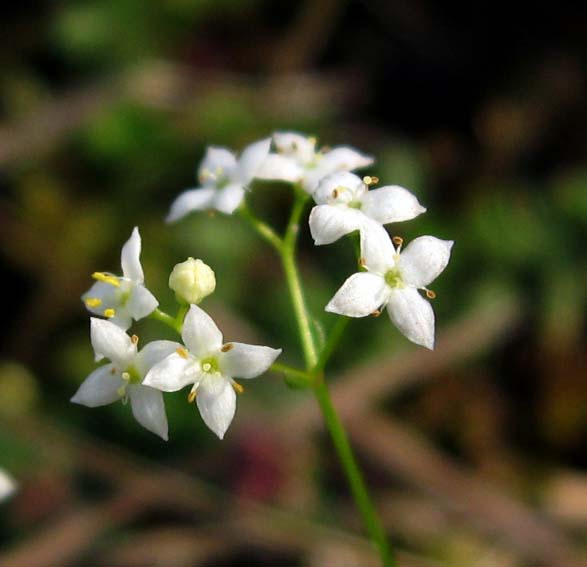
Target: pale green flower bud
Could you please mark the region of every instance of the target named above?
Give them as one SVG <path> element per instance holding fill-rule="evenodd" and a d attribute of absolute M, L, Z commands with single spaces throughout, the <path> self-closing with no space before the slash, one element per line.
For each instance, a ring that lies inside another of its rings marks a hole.
<path fill-rule="evenodd" d="M 169 286 L 176 294 L 177 299 L 191 304 L 198 304 L 207 296 L 214 292 L 216 285 L 216 281 L 214 272 L 209 266 L 199 259 L 190 258 L 185 261 L 174 266 L 169 278 Z"/>

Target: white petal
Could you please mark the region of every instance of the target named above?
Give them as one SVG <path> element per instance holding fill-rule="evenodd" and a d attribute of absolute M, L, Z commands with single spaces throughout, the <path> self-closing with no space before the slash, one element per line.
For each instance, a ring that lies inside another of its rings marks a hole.
<path fill-rule="evenodd" d="M 196 305 L 191 305 L 189 310 L 184 320 L 182 335 L 185 344 L 188 348 L 196 357 L 200 357 L 216 353 L 220 348 L 222 344 L 222 334 L 212 319 L 206 312 Z"/>
<path fill-rule="evenodd" d="M 366 192 L 361 199 L 363 206 L 362 210 L 366 215 L 383 224 L 405 221 L 412 219 L 425 212 L 427 209 L 420 205 L 415 195 L 406 189 L 399 186 L 386 186 Z"/>
<path fill-rule="evenodd" d="M 206 210 L 211 208 L 213 199 L 215 195 L 215 188 L 199 188 L 197 189 L 192 189 L 182 192 L 174 201 L 171 206 L 170 211 L 165 220 L 169 223 L 177 221 L 193 211 L 200 210 Z"/>
<path fill-rule="evenodd" d="M 246 379 L 256 377 L 265 372 L 273 363 L 277 357 L 281 354 L 282 350 L 264 346 L 250 345 L 236 342 L 231 344 L 232 348 L 227 352 L 221 353 L 219 357 L 219 363 L 222 374 L 228 377 L 236 377 Z"/>
<path fill-rule="evenodd" d="M 173 341 L 163 340 L 157 340 L 149 343 L 142 348 L 135 359 L 134 365 L 140 376 L 144 377 L 151 368 L 176 351 L 182 346 L 181 344 Z"/>
<path fill-rule="evenodd" d="M 450 258 L 451 249 L 454 243 L 453 241 L 442 240 L 431 236 L 423 236 L 417 238 L 410 243 L 400 255 L 399 266 L 402 276 L 405 282 L 416 287 L 422 287 L 427 285 L 433 281 L 446 267 Z"/>
<path fill-rule="evenodd" d="M 177 391 L 189 384 L 195 383 L 199 378 L 199 372 L 197 362 L 191 357 L 186 358 L 176 353 L 172 353 L 160 362 L 154 365 L 147 373 L 141 385 L 152 387 L 162 391 L 169 392 Z"/>
<path fill-rule="evenodd" d="M 368 271 L 384 275 L 390 269 L 395 266 L 397 256 L 395 248 L 388 233 L 383 226 L 375 221 L 369 219 L 363 223 L 361 230 L 361 235 L 360 239 L 361 245 L 361 256 Z"/>
<path fill-rule="evenodd" d="M 130 385 L 128 389 L 133 414 L 135 418 L 143 427 L 159 436 L 166 441 L 168 440 L 168 425 L 162 393 L 155 389 L 141 385 Z"/>
<path fill-rule="evenodd" d="M 343 205 L 317 205 L 311 210 L 309 221 L 310 231 L 316 245 L 322 245 L 331 243 L 343 236 L 361 228 L 366 217 L 358 210 L 349 208 Z"/>
<path fill-rule="evenodd" d="M 233 419 L 236 408 L 236 395 L 232 386 L 229 381 L 219 376 L 205 378 L 198 387 L 196 401 L 202 417 L 207 426 L 222 440 L 225 433 Z"/>
<path fill-rule="evenodd" d="M 0 502 L 12 496 L 17 489 L 17 484 L 15 480 L 4 469 L 0 468 Z"/>
<path fill-rule="evenodd" d="M 103 282 L 97 281 L 92 286 L 87 292 L 83 294 L 81 298 L 89 312 L 103 317 L 103 314 L 105 309 L 118 307 L 117 292 L 118 288 L 112 285 Z M 100 304 L 95 307 L 88 306 L 84 301 L 88 299 L 100 299 Z"/>
<path fill-rule="evenodd" d="M 429 302 L 422 297 L 415 288 L 407 288 L 400 290 L 393 290 L 389 298 L 387 306 L 388 313 L 392 321 L 401 332 L 410 340 L 415 343 L 430 349 L 434 349 L 434 333 L 435 319 L 433 309 Z"/>
<path fill-rule="evenodd" d="M 141 244 L 141 239 L 138 228 L 139 227 L 135 227 L 129 239 L 123 246 L 121 254 L 121 264 L 124 277 L 128 278 L 136 282 L 142 283 L 144 279 L 143 269 L 140 262 Z"/>
<path fill-rule="evenodd" d="M 292 157 L 304 164 L 312 162 L 315 156 L 315 138 L 307 137 L 294 132 L 276 132 L 273 136 L 274 143 L 279 153 L 288 156 Z"/>
<path fill-rule="evenodd" d="M 318 164 L 318 168 L 322 171 L 324 175 L 338 171 L 351 171 L 371 165 L 375 161 L 372 157 L 361 153 L 352 147 L 344 146 L 340 146 L 334 148 L 328 152 L 324 153 L 322 158 Z"/>
<path fill-rule="evenodd" d="M 123 370 L 133 361 L 136 355 L 136 345 L 132 343 L 131 338 L 119 327 L 115 324 L 109 321 L 95 318 L 91 318 L 91 341 L 95 354 L 96 362 L 105 357 L 117 365 Z"/>
<path fill-rule="evenodd" d="M 328 304 L 325 309 L 326 311 L 352 317 L 364 317 L 376 311 L 380 306 L 386 302 L 389 292 L 383 277 L 370 273 L 362 272 L 352 275 L 347 279 Z"/>
<path fill-rule="evenodd" d="M 208 147 L 206 154 L 199 167 L 198 174 L 199 178 L 205 182 L 206 177 L 209 177 L 212 182 L 219 177 L 226 177 L 233 173 L 237 166 L 237 162 L 235 154 L 226 148 L 218 147 Z"/>
<path fill-rule="evenodd" d="M 71 402 L 89 407 L 96 407 L 106 405 L 120 399 L 119 388 L 124 385 L 119 369 L 113 373 L 114 364 L 106 364 L 93 371 L 84 381 L 71 399 Z"/>
<path fill-rule="evenodd" d="M 129 296 L 127 307 L 129 312 L 133 319 L 139 320 L 147 316 L 155 310 L 159 303 L 152 293 L 147 288 L 142 285 L 136 285 L 132 290 L 130 297 Z"/>
<path fill-rule="evenodd" d="M 304 171 L 297 161 L 293 158 L 275 154 L 269 154 L 260 166 L 256 174 L 256 178 L 268 180 L 279 180 L 289 182 L 297 182 L 304 176 Z"/>
<path fill-rule="evenodd" d="M 241 182 L 246 185 L 249 181 L 255 177 L 261 165 L 266 159 L 269 153 L 271 142 L 271 138 L 269 137 L 248 146 L 243 151 L 239 160 L 239 170 Z"/>
<path fill-rule="evenodd" d="M 226 214 L 231 214 L 236 210 L 243 200 L 245 194 L 245 190 L 241 184 L 231 184 L 217 191 L 212 202 L 212 207 L 217 210 Z"/>
<path fill-rule="evenodd" d="M 354 174 L 346 171 L 330 174 L 325 176 L 321 180 L 313 194 L 314 199 L 317 204 L 323 204 L 346 203 L 360 198 L 366 191 L 366 187 L 361 178 Z"/>

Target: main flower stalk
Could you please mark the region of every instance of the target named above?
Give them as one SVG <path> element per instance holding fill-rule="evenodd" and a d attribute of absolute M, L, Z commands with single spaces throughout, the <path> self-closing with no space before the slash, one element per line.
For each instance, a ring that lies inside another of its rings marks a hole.
<path fill-rule="evenodd" d="M 332 402 L 323 371 L 329 357 L 333 351 L 345 328 L 345 323 L 338 323 L 320 354 L 311 330 L 310 318 L 306 305 L 295 258 L 295 254 L 299 224 L 308 197 L 297 189 L 289 222 L 281 245 L 277 248 L 283 265 L 296 319 L 305 361 L 310 380 L 311 388 L 318 403 L 338 456 L 350 486 L 353 497 L 359 509 L 369 536 L 379 552 L 383 567 L 394 567 L 396 563 L 393 553 L 350 444 L 347 434 Z"/>

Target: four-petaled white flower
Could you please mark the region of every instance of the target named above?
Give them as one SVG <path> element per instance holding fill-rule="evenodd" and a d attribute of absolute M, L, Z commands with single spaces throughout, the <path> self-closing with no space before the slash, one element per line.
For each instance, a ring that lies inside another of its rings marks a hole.
<path fill-rule="evenodd" d="M 430 349 L 434 349 L 434 313 L 429 302 L 420 295 L 418 289 L 425 289 L 428 295 L 433 295 L 426 288 L 445 268 L 448 263 L 453 242 L 439 239 L 431 236 L 423 236 L 415 239 L 400 254 L 401 242 L 397 251 L 383 226 L 372 224 L 361 233 L 361 264 L 367 271 L 354 274 L 347 279 L 326 307 L 327 311 L 351 317 L 363 317 L 377 312 L 386 305 L 390 319 L 409 340 Z"/>
<path fill-rule="evenodd" d="M 140 262 L 141 240 L 138 228 L 135 227 L 129 239 L 124 245 L 121 253 L 122 277 L 102 272 L 94 272 L 93 277 L 98 281 L 82 296 L 82 300 L 91 313 L 106 317 L 124 330 L 130 327 L 133 319 L 138 320 L 148 316 L 158 305 L 158 301 L 144 285 L 144 273 Z"/>
<path fill-rule="evenodd" d="M 351 147 L 343 146 L 316 151 L 316 139 L 291 132 L 278 132 L 273 135 L 273 139 L 277 152 L 269 154 L 257 173 L 257 177 L 263 179 L 301 183 L 303 187 L 311 195 L 317 187 L 322 178 L 329 174 L 339 171 L 351 171 L 371 165 L 374 161 L 372 157 L 363 154 Z"/>
<path fill-rule="evenodd" d="M 189 384 L 193 384 L 189 399 L 196 399 L 199 410 L 205 423 L 218 437 L 222 439 L 234 416 L 236 408 L 236 397 L 235 390 L 242 391 L 242 387 L 234 381 L 235 377 L 246 379 L 253 378 L 265 372 L 280 354 L 282 350 L 263 346 L 257 346 L 234 342 L 223 344 L 223 335 L 209 315 L 196 305 L 192 305 L 184 320 L 182 338 L 187 348 L 180 347 L 148 372 L 142 384 L 167 392 L 177 391 Z"/>
<path fill-rule="evenodd" d="M 12 496 L 17 489 L 17 484 L 10 474 L 4 470 L 5 469 L 0 468 L 0 503 L 5 500 Z"/>
<path fill-rule="evenodd" d="M 72 398 L 71 402 L 91 407 L 96 407 L 106 405 L 118 400 L 130 400 L 133 414 L 137 421 L 147 429 L 164 439 L 168 440 L 168 426 L 162 393 L 158 390 L 142 384 L 144 377 L 151 368 L 180 347 L 179 343 L 163 340 L 150 342 L 138 352 L 137 347 L 138 340 L 136 336 L 131 337 L 116 325 L 106 320 L 91 318 L 91 340 L 97 361 L 107 357 L 111 362 L 98 368 L 89 375 Z"/>
<path fill-rule="evenodd" d="M 246 187 L 256 175 L 261 165 L 269 154 L 271 138 L 266 138 L 245 148 L 240 157 L 236 158 L 235 154 L 227 149 L 218 147 L 208 147 L 205 159 L 201 162 L 198 172 L 198 177 L 201 187 L 187 190 L 180 194 L 172 204 L 166 222 L 172 222 L 177 221 L 193 211 L 214 209 L 226 214 L 232 214 L 238 207 L 244 199 Z"/>
<path fill-rule="evenodd" d="M 323 177 L 312 196 L 317 204 L 311 211 L 309 219 L 310 230 L 316 245 L 328 244 L 353 231 L 362 229 L 364 225 L 374 221 L 381 224 L 411 220 L 426 210 L 411 192 L 399 186 L 387 186 L 370 190 L 360 177 L 350 172 L 339 172 Z"/>

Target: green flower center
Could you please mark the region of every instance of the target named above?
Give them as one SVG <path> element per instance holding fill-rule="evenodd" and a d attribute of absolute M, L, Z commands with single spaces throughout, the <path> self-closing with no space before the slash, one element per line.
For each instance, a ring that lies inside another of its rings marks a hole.
<path fill-rule="evenodd" d="M 360 201 L 356 201 L 355 200 L 351 201 L 346 205 L 350 208 L 356 209 L 360 209 L 362 208 L 362 204 Z"/>
<path fill-rule="evenodd" d="M 200 361 L 202 371 L 206 373 L 211 374 L 219 373 L 220 371 L 218 360 L 217 361 L 216 357 L 211 356 L 205 358 Z"/>
<path fill-rule="evenodd" d="M 398 268 L 393 268 L 386 273 L 384 277 L 386 283 L 389 287 L 394 288 L 401 288 L 405 287 L 401 273 Z"/>

